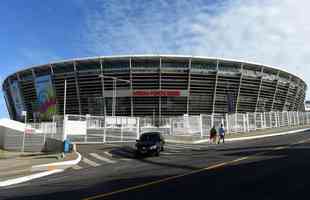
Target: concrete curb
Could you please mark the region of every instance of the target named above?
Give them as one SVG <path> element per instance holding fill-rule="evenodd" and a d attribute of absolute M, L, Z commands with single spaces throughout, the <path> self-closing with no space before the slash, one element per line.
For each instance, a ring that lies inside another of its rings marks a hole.
<path fill-rule="evenodd" d="M 25 182 L 50 175 L 57 173 L 63 172 L 66 168 L 68 168 L 77 164 L 81 161 L 82 155 L 81 157 L 80 153 L 76 152 L 78 156 L 78 158 L 74 160 L 65 161 L 61 162 L 49 163 L 50 164 L 36 165 L 31 167 L 31 170 L 32 172 L 37 171 L 44 171 L 42 172 L 41 172 L 33 174 L 26 176 L 16 178 L 3 181 L 0 182 L 0 187 L 4 187 L 8 186 Z"/>
<path fill-rule="evenodd" d="M 76 152 L 78 156 L 78 158 L 74 160 L 65 161 L 61 162 L 49 163 L 50 164 L 36 165 L 31 167 L 31 171 L 51 171 L 57 169 L 64 169 L 68 168 L 77 164 L 81 161 L 82 155 L 81 157 L 80 153 Z"/>
<path fill-rule="evenodd" d="M 226 141 L 239 141 L 255 139 L 263 138 L 268 137 L 278 136 L 290 134 L 307 131 L 308 130 L 310 130 L 310 128 L 303 128 L 305 129 L 300 129 L 296 130 L 283 132 L 277 133 L 268 134 L 255 136 L 251 136 L 235 138 L 230 138 L 224 140 Z M 202 139 L 204 140 L 192 141 L 193 142 L 189 141 L 169 140 L 166 140 L 166 142 L 176 143 L 185 144 L 198 144 L 202 143 L 209 142 L 209 139 Z"/>

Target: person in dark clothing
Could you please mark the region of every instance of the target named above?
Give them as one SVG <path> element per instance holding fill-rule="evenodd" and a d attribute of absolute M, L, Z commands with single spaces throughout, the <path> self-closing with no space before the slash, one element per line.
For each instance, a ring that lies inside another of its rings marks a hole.
<path fill-rule="evenodd" d="M 213 126 L 210 131 L 210 143 L 216 143 L 216 138 L 217 132 L 215 126 Z"/>

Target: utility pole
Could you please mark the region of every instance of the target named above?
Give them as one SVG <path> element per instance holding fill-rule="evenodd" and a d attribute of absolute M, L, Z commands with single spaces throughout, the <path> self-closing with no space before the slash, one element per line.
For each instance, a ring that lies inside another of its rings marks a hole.
<path fill-rule="evenodd" d="M 66 102 L 67 88 L 67 81 L 65 78 L 64 87 L 64 105 L 63 114 L 65 117 L 66 113 Z"/>
<path fill-rule="evenodd" d="M 121 79 L 116 77 L 110 76 L 106 76 L 102 74 L 100 74 L 99 77 L 102 78 L 108 78 L 112 79 L 113 83 L 113 87 L 112 104 L 112 116 L 115 116 L 116 112 L 116 104 L 117 88 L 117 84 L 116 86 L 117 81 L 129 83 L 131 83 L 131 81 L 129 80 Z M 104 93 L 104 87 L 102 87 L 103 89 L 103 95 Z M 106 111 L 105 114 L 106 116 Z"/>

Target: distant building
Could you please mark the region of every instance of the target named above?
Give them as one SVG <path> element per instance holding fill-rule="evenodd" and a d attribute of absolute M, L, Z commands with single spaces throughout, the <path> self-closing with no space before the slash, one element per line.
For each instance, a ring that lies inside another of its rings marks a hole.
<path fill-rule="evenodd" d="M 3 90 L 11 119 L 22 120 L 21 111 L 26 110 L 28 114 L 28 119 L 37 119 L 48 120 L 55 114 L 62 115 L 64 100 L 64 83 L 67 79 L 67 93 L 66 114 L 72 114 L 111 115 L 113 111 L 115 115 L 128 116 L 154 116 L 160 118 L 164 116 L 180 116 L 185 114 L 194 115 L 215 113 L 281 111 L 299 111 L 304 110 L 305 91 L 307 87 L 305 83 L 300 77 L 275 67 L 242 61 L 203 57 L 167 55 L 131 55 L 127 56 L 117 56 L 86 58 L 67 60 L 30 67 L 19 71 L 7 77 L 3 83 Z M 128 82 L 114 81 L 110 77 L 117 77 Z M 113 96 L 117 98 L 113 102 Z"/>

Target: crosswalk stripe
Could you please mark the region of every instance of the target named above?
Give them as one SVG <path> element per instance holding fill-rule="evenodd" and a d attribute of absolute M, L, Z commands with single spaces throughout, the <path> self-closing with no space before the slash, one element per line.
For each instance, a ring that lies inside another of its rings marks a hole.
<path fill-rule="evenodd" d="M 162 152 L 159 154 L 168 155 L 173 155 L 174 153 L 178 153 L 176 152 Z"/>
<path fill-rule="evenodd" d="M 74 165 L 72 168 L 75 170 L 79 170 L 83 168 L 82 167 L 78 165 Z"/>
<path fill-rule="evenodd" d="M 97 167 L 101 165 L 99 164 L 84 157 L 83 157 L 82 161 L 85 163 L 94 167 Z"/>
<path fill-rule="evenodd" d="M 113 156 L 110 152 L 106 151 L 103 152 L 103 153 L 110 157 L 114 157 Z"/>
<path fill-rule="evenodd" d="M 96 153 L 91 153 L 88 155 L 90 155 L 97 159 L 108 163 L 112 163 L 112 164 L 117 162 L 115 161 L 101 156 Z"/>

